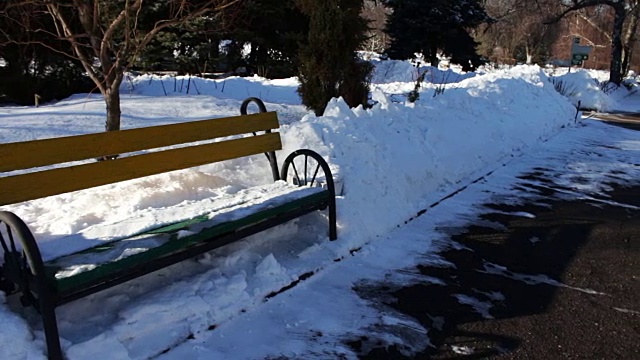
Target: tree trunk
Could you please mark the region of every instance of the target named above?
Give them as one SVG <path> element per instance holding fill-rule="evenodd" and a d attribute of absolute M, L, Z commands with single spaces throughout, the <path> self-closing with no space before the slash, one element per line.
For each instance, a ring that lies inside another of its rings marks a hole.
<path fill-rule="evenodd" d="M 623 4 L 614 7 L 615 13 L 612 37 L 611 54 L 610 73 L 610 77 L 609 81 L 619 86 L 622 81 L 622 56 L 623 50 L 622 37 L 623 27 L 626 15 L 625 9 Z"/>
<path fill-rule="evenodd" d="M 431 66 L 436 67 L 438 67 L 439 63 L 439 61 L 437 57 L 437 47 L 433 46 L 429 55 L 429 58 Z"/>
<path fill-rule="evenodd" d="M 640 5 L 631 12 L 629 16 L 630 16 L 623 40 L 624 46 L 624 54 L 622 64 L 622 74 L 627 75 L 630 69 L 631 61 L 636 43 L 637 39 L 637 31 L 640 20 Z"/>
<path fill-rule="evenodd" d="M 628 43 L 623 44 L 623 55 L 621 65 L 621 76 L 624 77 L 629 72 L 630 60 L 632 51 Z"/>
<path fill-rule="evenodd" d="M 106 104 L 106 109 L 107 117 L 105 125 L 105 131 L 115 131 L 120 130 L 121 109 L 120 106 L 120 84 L 117 86 L 110 86 L 104 95 L 104 97 Z"/>

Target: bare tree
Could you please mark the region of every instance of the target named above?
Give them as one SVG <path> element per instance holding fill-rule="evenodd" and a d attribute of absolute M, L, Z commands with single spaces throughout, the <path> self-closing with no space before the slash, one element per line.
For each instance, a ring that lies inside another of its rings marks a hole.
<path fill-rule="evenodd" d="M 478 32 L 476 36 L 480 41 L 483 53 L 493 61 L 511 63 L 515 61 L 521 61 L 530 64 L 537 60 L 546 60 L 549 55 L 549 48 L 559 35 L 559 26 L 555 24 L 544 24 L 543 21 L 553 10 L 549 8 L 550 3 L 543 6 L 535 0 L 486 0 L 485 5 L 486 12 L 497 21 L 489 25 L 482 31 Z"/>
<path fill-rule="evenodd" d="M 611 35 L 611 51 L 610 74 L 609 81 L 618 85 L 622 82 L 623 74 L 623 58 L 624 46 L 623 37 L 625 21 L 627 17 L 637 12 L 638 0 L 568 0 L 559 2 L 565 7 L 563 11 L 546 22 L 548 23 L 557 22 L 568 14 L 590 7 L 605 6 L 609 7 L 614 11 Z M 636 17 L 635 24 L 629 28 L 633 31 L 629 32 L 628 41 L 635 41 L 635 29 L 637 29 L 638 21 Z M 555 0 L 546 0 L 550 2 Z"/>
<path fill-rule="evenodd" d="M 233 11 L 234 6 L 244 0 L 169 0 L 157 1 L 131 0 L 6 0 L 2 14 L 17 26 L 28 27 L 30 31 L 47 32 L 53 41 L 61 41 L 68 44 L 67 55 L 80 61 L 84 69 L 105 99 L 107 116 L 105 127 L 106 131 L 119 130 L 121 113 L 120 104 L 120 86 L 127 71 L 147 44 L 163 29 L 174 26 L 180 26 L 201 16 L 219 16 L 221 25 L 225 25 L 225 14 Z M 47 28 L 31 21 L 24 21 L 34 14 L 47 14 L 53 23 L 55 31 L 48 31 Z M 151 10 L 160 15 L 145 27 L 142 17 Z M 50 42 L 40 41 L 41 45 L 50 47 L 59 51 L 60 47 L 53 47 Z M 23 16 L 15 18 L 11 16 L 11 12 L 20 12 Z M 9 37 L 4 41 L 16 41 Z"/>
<path fill-rule="evenodd" d="M 621 38 L 622 46 L 622 51 L 621 74 L 624 75 L 629 71 L 634 52 L 637 42 L 637 33 L 640 22 L 640 1 L 627 1 L 627 15 L 623 26 Z M 581 20 L 588 24 L 603 37 L 612 42 L 612 36 L 609 27 L 613 16 L 608 11 L 605 15 L 601 8 L 594 8 L 596 11 L 588 11 L 591 9 L 587 8 L 575 12 Z"/>
<path fill-rule="evenodd" d="M 380 0 L 366 0 L 363 7 L 362 16 L 369 21 L 369 29 L 367 33 L 368 38 L 364 46 L 365 50 L 379 52 L 379 53 L 383 52 L 388 44 L 388 37 L 384 30 L 388 15 L 390 11 Z"/>
<path fill-rule="evenodd" d="M 621 66 L 621 70 L 623 75 L 629 72 L 635 48 L 637 44 L 637 37 L 638 27 L 640 24 L 640 1 L 636 1 L 632 8 L 630 10 L 625 24 L 626 28 L 623 35 L 623 56 Z"/>

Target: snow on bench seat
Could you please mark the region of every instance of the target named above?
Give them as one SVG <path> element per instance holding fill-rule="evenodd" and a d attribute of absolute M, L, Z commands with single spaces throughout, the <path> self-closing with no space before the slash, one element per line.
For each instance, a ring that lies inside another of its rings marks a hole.
<path fill-rule="evenodd" d="M 99 245 L 45 262 L 45 272 L 55 285 L 60 293 L 70 292 L 86 284 L 100 282 L 114 272 L 126 271 L 148 261 L 169 255 L 190 246 L 207 241 L 213 237 L 230 232 L 309 204 L 322 202 L 328 197 L 327 191 L 319 187 L 299 187 L 280 181 L 273 183 L 242 190 L 236 194 L 210 200 L 209 207 L 203 213 L 202 203 L 178 205 L 163 210 L 154 214 L 154 219 L 163 219 L 159 223 L 143 228 L 149 221 L 145 215 L 102 227 L 97 232 L 107 234 L 110 226 L 118 233 L 124 229 L 134 230 L 129 235 L 116 238 L 107 236 Z M 200 208 L 200 213 L 193 213 L 194 207 Z M 188 213 L 192 217 L 183 217 Z"/>

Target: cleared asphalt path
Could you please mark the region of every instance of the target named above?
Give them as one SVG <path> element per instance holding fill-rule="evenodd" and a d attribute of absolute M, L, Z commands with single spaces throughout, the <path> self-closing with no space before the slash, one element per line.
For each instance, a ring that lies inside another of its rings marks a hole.
<path fill-rule="evenodd" d="M 640 113 L 620 112 L 612 113 L 608 113 L 590 112 L 585 114 L 586 117 L 596 120 L 604 121 L 616 125 L 625 126 L 629 128 L 634 128 L 640 130 Z"/>
<path fill-rule="evenodd" d="M 481 205 L 488 210 L 480 216 L 486 225 L 476 222 L 462 228 L 450 229 L 452 239 L 460 244 L 439 254 L 455 266 L 442 267 L 427 265 L 419 269 L 423 275 L 443 280 L 445 284 L 424 283 L 393 290 L 386 295 L 396 300 L 386 303 L 397 311 L 417 319 L 429 332 L 431 347 L 416 355 L 406 356 L 395 348 L 377 348 L 361 358 L 368 359 L 472 359 L 489 358 L 512 359 L 640 359 L 640 209 L 640 179 L 634 184 L 608 186 L 602 196 L 566 197 L 581 192 L 559 180 L 563 178 L 562 170 L 540 166 L 520 176 L 514 190 L 536 195 L 536 199 L 513 205 L 513 201 L 498 201 Z M 608 156 L 607 152 L 617 150 L 603 142 L 597 145 L 582 144 L 581 155 L 594 159 Z M 616 166 L 640 167 L 640 159 L 631 157 Z M 640 122 L 633 123 L 626 115 L 624 127 L 640 129 Z M 367 291 L 382 299 L 385 287 Z M 606 176 L 616 177 L 616 170 L 611 170 Z M 473 293 L 473 300 L 459 294 Z M 513 217 L 515 211 L 529 216 Z"/>

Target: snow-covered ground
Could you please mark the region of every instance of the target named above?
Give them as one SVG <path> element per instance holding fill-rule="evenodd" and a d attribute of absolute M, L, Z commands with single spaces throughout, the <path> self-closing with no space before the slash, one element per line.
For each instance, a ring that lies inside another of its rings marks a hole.
<path fill-rule="evenodd" d="M 524 66 L 469 75 L 429 68 L 418 103 L 406 103 L 403 95 L 414 88 L 415 68 L 404 62 L 378 61 L 372 89 L 372 109 L 351 109 L 340 99 L 331 100 L 323 117 L 309 114 L 299 102 L 296 79 L 231 78 L 223 80 L 142 76 L 128 79 L 123 86 L 122 128 L 132 128 L 238 114 L 241 101 L 248 96 L 262 97 L 268 109 L 278 111 L 284 145 L 278 159 L 299 148 L 312 148 L 328 160 L 341 187 L 338 202 L 339 240 L 328 242 L 324 216 L 313 214 L 185 262 L 56 309 L 64 349 L 69 359 L 148 359 L 178 345 L 161 358 L 175 359 L 196 356 L 189 351 L 202 348 L 201 358 L 262 358 L 279 339 L 266 337 L 269 329 L 253 328 L 231 333 L 229 338 L 219 329 L 242 325 L 241 319 L 258 316 L 292 327 L 304 311 L 327 332 L 343 324 L 323 323 L 319 306 L 356 309 L 366 305 L 327 287 L 325 293 L 300 295 L 315 298 L 308 306 L 295 305 L 295 314 L 286 315 L 289 304 L 275 310 L 281 300 L 263 304 L 271 294 L 312 274 L 319 274 L 344 266 L 347 273 L 358 267 L 377 273 L 375 264 L 363 258 L 350 258 L 352 251 L 365 254 L 377 251 L 376 262 L 396 254 L 400 247 L 386 240 L 391 232 L 422 209 L 485 174 L 538 147 L 540 142 L 575 131 L 579 120 L 571 101 L 559 94 L 542 68 Z M 271 172 L 263 156 L 255 156 L 2 207 L 19 215 L 32 228 L 47 258 L 99 242 L 106 226 L 115 233 L 124 233 L 127 218 L 155 220 L 154 214 L 167 213 L 167 209 L 189 206 L 197 212 L 206 210 L 208 198 L 227 197 L 271 181 Z M 0 142 L 11 142 L 102 131 L 105 115 L 104 103 L 98 95 L 77 94 L 68 99 L 39 107 L 0 107 Z M 3 299 L 0 309 L 0 359 L 37 359 L 45 357 L 43 334 L 35 311 L 21 309 L 14 299 Z M 605 110 L 639 110 L 639 103 L 632 93 L 599 94 L 592 86 L 593 79 L 585 74 L 572 75 L 573 96 L 587 100 L 586 93 L 596 93 L 594 104 Z M 265 340 L 253 350 L 236 338 L 244 331 Z M 285 350 L 292 354 L 310 353 L 303 335 Z M 189 344 L 187 338 L 213 336 L 217 346 Z M 86 245 L 68 239 L 69 234 L 85 233 Z M 414 235 L 409 232 L 401 236 L 408 247 Z M 335 280 L 348 285 L 349 276 Z M 233 351 L 241 346 L 246 352 Z M 444 211 L 443 217 L 455 215 Z"/>

